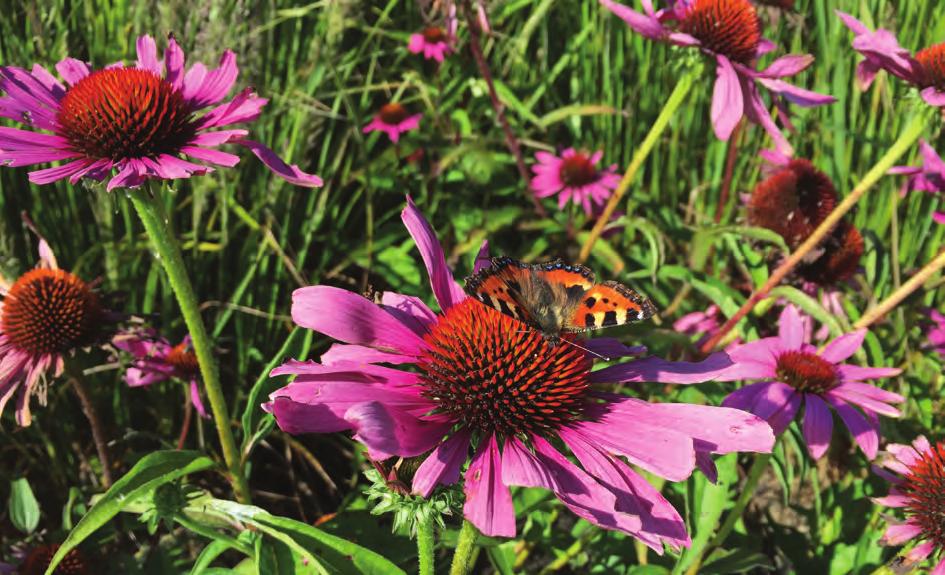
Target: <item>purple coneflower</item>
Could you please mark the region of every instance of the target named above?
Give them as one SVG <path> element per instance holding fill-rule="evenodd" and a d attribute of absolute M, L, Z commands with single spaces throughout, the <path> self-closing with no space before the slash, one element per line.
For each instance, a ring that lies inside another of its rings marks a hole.
<path fill-rule="evenodd" d="M 779 335 L 750 342 L 727 351 L 735 365 L 716 379 L 723 381 L 761 379 L 765 381 L 747 385 L 727 396 L 721 405 L 751 412 L 767 420 L 777 434 L 782 433 L 794 418 L 803 402 L 805 406 L 803 432 L 810 455 L 817 460 L 826 452 L 832 435 L 833 421 L 829 406 L 834 408 L 864 453 L 871 459 L 875 457 L 879 443 L 878 415 L 898 418 L 900 411 L 888 404 L 904 402 L 902 396 L 865 383 L 863 380 L 896 376 L 901 369 L 864 367 L 842 363 L 856 352 L 862 345 L 867 330 L 860 330 L 838 337 L 827 344 L 821 351 L 807 342 L 809 329 L 805 320 L 793 305 L 787 305 L 779 318 Z"/>
<path fill-rule="evenodd" d="M 900 46 L 896 37 L 891 31 L 884 29 L 872 31 L 863 23 L 849 14 L 837 10 L 836 13 L 841 20 L 855 35 L 852 45 L 854 49 L 866 58 L 858 65 L 856 76 L 863 90 L 869 87 L 879 70 L 884 70 L 919 89 L 923 100 L 930 105 L 936 107 L 945 107 L 945 43 L 940 43 L 921 50 L 913 56 L 910 51 Z"/>
<path fill-rule="evenodd" d="M 416 129 L 419 125 L 422 114 L 415 114 L 411 115 L 404 106 L 398 103 L 389 103 L 382 106 L 371 122 L 363 127 L 363 133 L 368 133 L 374 131 L 381 131 L 385 133 L 393 143 L 399 142 L 400 135 L 408 131 Z"/>
<path fill-rule="evenodd" d="M 930 193 L 938 193 L 945 192 L 945 163 L 939 155 L 925 140 L 920 140 L 920 152 L 922 159 L 922 164 L 918 166 L 898 166 L 890 169 L 888 173 L 893 174 L 906 175 L 907 179 L 902 188 L 903 195 L 910 191 L 920 191 Z M 945 212 L 934 212 L 933 220 L 941 224 L 945 224 Z"/>
<path fill-rule="evenodd" d="M 582 207 L 587 214 L 591 215 L 595 206 L 602 206 L 620 182 L 621 177 L 616 172 L 616 163 L 604 169 L 596 167 L 603 155 L 602 150 L 591 154 L 568 147 L 558 156 L 542 151 L 536 153 L 537 164 L 532 165 L 532 170 L 535 174 L 531 181 L 531 186 L 536 196 L 542 198 L 557 194 L 559 209 L 564 207 L 569 200 Z"/>
<path fill-rule="evenodd" d="M 40 261 L 36 268 L 23 274 L 10 287 L 0 286 L 0 414 L 8 401 L 19 391 L 16 403 L 16 418 L 19 425 L 27 426 L 31 424 L 30 397 L 39 394 L 41 404 L 45 404 L 45 386 L 40 384 L 47 376 L 58 377 L 64 370 L 65 357 L 74 353 L 77 349 L 90 346 L 99 341 L 103 326 L 115 318 L 106 310 L 92 286 L 73 274 L 58 267 L 55 256 L 45 240 L 40 240 L 39 247 Z"/>
<path fill-rule="evenodd" d="M 152 330 L 141 332 L 130 332 L 122 333 L 113 338 L 112 343 L 118 348 L 131 354 L 134 358 L 132 364 L 125 373 L 125 382 L 132 387 L 141 387 L 167 380 L 174 377 L 189 384 L 191 401 L 199 414 L 204 417 L 208 416 L 200 396 L 198 383 L 199 369 L 198 361 L 192 347 L 189 335 L 176 345 L 171 345 L 166 339 L 159 337 Z"/>
<path fill-rule="evenodd" d="M 945 441 L 933 446 L 924 436 L 920 436 L 910 445 L 890 444 L 885 448 L 888 454 L 874 470 L 893 484 L 888 495 L 873 501 L 878 504 L 902 510 L 907 519 L 903 522 L 887 517 L 888 526 L 881 540 L 886 545 L 902 545 L 911 541 L 919 543 L 905 554 L 906 567 L 932 558 L 936 563 L 929 575 L 945 575 L 945 523 L 943 519 L 945 500 Z"/>
<path fill-rule="evenodd" d="M 757 58 L 774 49 L 774 44 L 763 38 L 755 7 L 747 0 L 677 0 L 670 8 L 654 11 L 652 0 L 641 0 L 645 13 L 637 12 L 612 0 L 599 0 L 602 5 L 622 19 L 636 31 L 648 38 L 688 47 L 698 48 L 716 61 L 716 78 L 711 109 L 711 117 L 717 138 L 727 141 L 742 117 L 762 126 L 772 138 L 780 152 L 790 155 L 792 148 L 772 119 L 757 87 L 761 85 L 777 96 L 779 107 L 783 107 L 783 100 L 805 107 L 834 103 L 834 97 L 817 93 L 788 84 L 782 79 L 797 75 L 813 62 L 812 55 L 788 55 L 777 59 L 763 70 L 756 69 Z"/>
<path fill-rule="evenodd" d="M 409 199 L 402 217 L 426 264 L 440 313 L 433 312 L 417 297 L 386 292 L 379 305 L 355 293 L 329 286 L 302 287 L 293 294 L 293 321 L 345 343 L 333 345 L 317 362 L 290 361 L 272 372 L 272 376 L 295 374 L 294 381 L 273 393 L 265 409 L 273 413 L 281 429 L 290 433 L 324 433 L 352 430 L 373 460 L 424 456 L 412 480 L 413 493 L 428 497 L 438 485 L 454 484 L 465 475 L 465 517 L 489 536 L 513 536 L 516 531 L 510 485 L 548 488 L 574 513 L 601 527 L 629 532 L 661 554 L 664 543 L 674 549 L 690 544 L 684 522 L 671 504 L 622 458 L 643 469 L 673 481 L 685 480 L 697 465 L 712 472 L 711 454 L 738 451 L 770 452 L 775 438 L 763 420 L 739 410 L 699 405 L 650 403 L 633 398 L 595 392 L 592 385 L 619 382 L 695 383 L 712 379 L 731 365 L 724 352 L 699 363 L 671 362 L 651 357 L 592 371 L 593 356 L 568 343 L 553 345 L 523 323 L 467 297 L 452 276 L 432 228 Z M 569 335 L 564 338 L 608 357 L 622 357 L 639 352 L 609 338 L 585 340 Z M 566 446 L 577 459 L 576 465 L 560 449 Z M 487 264 L 481 252 L 477 267 Z M 462 473 L 471 451 L 471 464 Z"/>
<path fill-rule="evenodd" d="M 235 53 L 225 50 L 218 68 L 210 70 L 199 61 L 185 70 L 184 53 L 173 37 L 169 37 L 163 61 L 158 59 L 155 41 L 147 34 L 137 39 L 137 63 L 127 68 L 121 62 L 93 71 L 85 62 L 66 57 L 55 66 L 65 85 L 44 68 L 36 64 L 31 71 L 11 66 L 0 67 L 0 113 L 0 117 L 10 118 L 39 131 L 0 127 L 0 163 L 18 167 L 68 159 L 64 165 L 29 172 L 30 182 L 43 185 L 68 177 L 73 184 L 85 177 L 101 181 L 117 169 L 117 174 L 108 181 L 107 188 L 140 186 L 146 179 L 177 179 L 208 173 L 213 168 L 187 160 L 183 157 L 229 168 L 238 163 L 240 157 L 214 148 L 227 143 L 248 147 L 273 173 L 296 185 L 312 187 L 322 185 L 322 180 L 282 161 L 271 149 L 247 137 L 247 129 L 217 129 L 257 119 L 268 100 L 257 96 L 249 87 L 230 100 L 222 103 L 238 77 Z M 205 113 L 198 113 L 211 105 L 217 105 Z"/>

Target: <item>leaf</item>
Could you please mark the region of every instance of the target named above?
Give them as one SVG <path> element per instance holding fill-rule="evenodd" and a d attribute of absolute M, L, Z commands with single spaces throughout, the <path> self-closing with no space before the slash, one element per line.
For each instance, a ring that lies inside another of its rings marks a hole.
<path fill-rule="evenodd" d="M 26 478 L 20 478 L 11 482 L 11 491 L 8 503 L 11 521 L 18 530 L 26 534 L 32 533 L 38 525 L 40 517 L 40 507 Z"/>
<path fill-rule="evenodd" d="M 156 451 L 144 457 L 124 476 L 117 481 L 94 505 L 69 534 L 55 554 L 46 571 L 46 575 L 51 575 L 65 555 L 131 503 L 155 488 L 192 473 L 212 468 L 216 465 L 210 458 L 196 451 L 175 451 Z"/>

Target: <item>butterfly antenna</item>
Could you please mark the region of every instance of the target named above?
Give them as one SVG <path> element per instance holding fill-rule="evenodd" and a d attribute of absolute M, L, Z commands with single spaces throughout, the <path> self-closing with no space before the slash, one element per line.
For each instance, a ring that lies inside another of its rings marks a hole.
<path fill-rule="evenodd" d="M 610 361 L 611 358 L 602 355 L 588 348 L 582 346 L 571 341 L 564 339 L 559 340 L 570 345 L 576 348 L 580 349 L 605 361 Z"/>

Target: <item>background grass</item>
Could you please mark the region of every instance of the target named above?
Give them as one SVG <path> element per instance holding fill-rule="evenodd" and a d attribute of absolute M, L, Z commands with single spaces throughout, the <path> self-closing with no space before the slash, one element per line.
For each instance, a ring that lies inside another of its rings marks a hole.
<path fill-rule="evenodd" d="M 237 52 L 241 86 L 251 85 L 271 100 L 251 135 L 327 182 L 321 190 L 296 189 L 273 176 L 247 153 L 238 167 L 176 184 L 166 200 L 220 353 L 224 387 L 236 418 L 244 412 L 248 391 L 280 349 L 300 358 L 316 356 L 329 342 L 293 330 L 288 314 L 292 289 L 325 282 L 357 290 L 392 289 L 431 298 L 417 255 L 399 219 L 406 192 L 412 195 L 436 228 L 457 276 L 468 274 L 478 243 L 488 236 L 494 253 L 526 259 L 575 258 L 589 221 L 571 207 L 541 220 L 532 212 L 470 52 L 465 27 L 460 27 L 460 50 L 439 68 L 406 51 L 407 36 L 424 25 L 429 13 L 412 1 L 245 2 L 236 0 L 137 2 L 0 0 L 0 64 L 50 66 L 67 54 L 100 65 L 133 57 L 138 34 L 175 35 L 191 61 L 215 63 L 224 47 Z M 572 146 L 605 150 L 604 162 L 625 167 L 674 85 L 687 52 L 644 40 L 592 1 L 502 0 L 489 3 L 493 32 L 483 45 L 511 123 L 527 154 Z M 624 330 L 619 334 L 646 343 L 654 352 L 678 357 L 689 352 L 688 339 L 671 331 L 671 320 L 716 301 L 730 314 L 778 257 L 776 247 L 714 225 L 728 146 L 714 138 L 708 117 L 714 69 L 710 64 L 628 194 L 617 231 L 597 248 L 590 263 L 601 277 L 625 280 L 673 312 L 656 325 Z M 868 93 L 854 88 L 851 35 L 833 14 L 835 7 L 896 31 L 903 45 L 914 49 L 945 39 L 945 15 L 934 1 L 799 0 L 793 12 L 762 9 L 766 34 L 784 51 L 815 54 L 816 62 L 795 83 L 837 96 L 837 104 L 811 110 L 793 109 L 797 133 L 789 136 L 798 156 L 809 158 L 846 193 L 895 139 L 915 99 L 893 79 L 882 74 Z M 806 458 L 794 428 L 776 459 L 775 471 L 741 532 L 729 542 L 749 558 L 738 568 L 807 573 L 866 573 L 892 555 L 877 547 L 879 517 L 864 497 L 884 490 L 846 438 L 816 467 Z M 0 175 L 3 273 L 12 279 L 35 262 L 35 242 L 20 222 L 26 211 L 55 248 L 61 264 L 88 279 L 99 277 L 116 308 L 148 318 L 173 339 L 184 335 L 176 304 L 125 197 L 93 186 L 30 186 L 25 169 L 2 169 Z M 363 462 L 350 441 L 340 435 L 287 438 L 277 431 L 250 458 L 255 502 L 273 511 L 312 521 L 345 509 L 331 525 L 384 552 L 393 537 L 366 516 L 356 486 Z M 0 452 L 5 478 L 27 476 L 42 502 L 45 528 L 61 528 L 62 509 L 96 490 L 97 464 L 80 411 L 67 387 L 53 383 L 32 427 L 19 430 L 5 414 Z M 853 219 L 867 239 L 862 272 L 841 290 L 848 318 L 836 318 L 843 329 L 939 251 L 945 231 L 929 219 L 940 200 L 925 194 L 897 195 L 901 180 L 889 177 L 863 199 Z M 941 280 L 912 298 L 869 336 L 865 362 L 906 367 L 904 375 L 887 386 L 908 396 L 902 421 L 883 423 L 887 439 L 909 440 L 919 432 L 941 437 L 941 364 L 922 347 L 925 309 L 942 305 Z M 490 548 L 479 568 L 538 570 L 565 555 L 561 568 L 577 571 L 659 573 L 632 566 L 642 560 L 624 536 L 590 530 L 546 500 L 536 500 L 519 540 Z M 122 383 L 113 358 L 92 353 L 84 367 L 105 366 L 88 380 L 124 468 L 150 450 L 172 447 L 182 421 L 183 390 L 173 385 L 131 390 Z M 181 572 L 198 542 L 137 534 L 128 526 L 101 535 L 100 544 L 122 550 L 122 569 Z M 745 223 L 740 194 L 751 191 L 763 168 L 756 152 L 771 145 L 759 127 L 742 130 L 730 198 L 721 209 L 721 225 Z M 424 114 L 420 131 L 409 134 L 399 147 L 360 131 L 378 106 L 393 98 Z M 717 403 L 731 387 L 710 384 L 695 390 L 645 390 L 660 399 Z M 696 506 L 692 482 L 667 489 L 679 508 Z M 753 316 L 745 329 L 763 334 L 772 330 L 772 315 Z M 215 450 L 211 427 L 198 423 L 196 443 Z M 7 545 L 18 537 L 5 521 L 0 530 Z M 650 563 L 673 565 L 671 560 L 648 557 Z M 938 142 L 936 126 L 925 137 Z"/>

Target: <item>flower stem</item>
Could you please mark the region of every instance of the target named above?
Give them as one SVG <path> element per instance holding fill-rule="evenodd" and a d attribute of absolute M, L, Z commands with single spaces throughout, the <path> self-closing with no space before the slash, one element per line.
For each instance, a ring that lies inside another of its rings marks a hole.
<path fill-rule="evenodd" d="M 101 422 L 90 396 L 81 379 L 81 373 L 74 373 L 70 372 L 68 381 L 77 395 L 84 414 L 90 425 L 93 440 L 102 469 L 102 486 L 107 490 L 112 484 L 111 465 L 104 433 Z"/>
<path fill-rule="evenodd" d="M 467 21 L 470 38 L 469 46 L 480 73 L 487 86 L 493 109 L 497 119 L 503 130 L 507 147 L 514 157 L 518 171 L 525 185 L 525 192 L 530 199 L 538 216 L 545 217 L 547 212 L 530 189 L 530 176 L 524 160 L 520 145 L 512 130 L 504 112 L 505 106 L 500 99 L 496 90 L 490 69 L 481 49 L 479 21 L 474 14 L 469 0 L 460 1 L 464 16 Z"/>
<path fill-rule="evenodd" d="M 890 148 L 857 185 L 814 231 L 771 275 L 764 285 L 755 291 L 741 307 L 701 348 L 702 353 L 708 353 L 775 287 L 825 238 L 858 201 L 895 163 L 919 138 L 928 125 L 928 115 L 925 111 L 914 114 L 905 128 Z"/>
<path fill-rule="evenodd" d="M 749 503 L 753 496 L 759 481 L 772 457 L 768 452 L 756 455 L 747 477 L 745 484 L 742 488 L 739 496 L 724 522 L 713 538 L 699 551 L 687 570 L 685 575 L 697 575 L 705 558 L 709 556 L 716 548 L 722 545 Z"/>
<path fill-rule="evenodd" d="M 945 267 L 945 250 L 942 250 L 935 258 L 878 305 L 860 318 L 854 325 L 855 329 L 867 328 L 894 308 L 912 293 L 924 285 L 927 280 L 934 274 Z"/>
<path fill-rule="evenodd" d="M 466 575 L 470 570 L 472 566 L 471 561 L 474 555 L 475 547 L 475 543 L 478 536 L 478 531 L 474 525 L 467 520 L 464 520 L 462 527 L 458 536 L 457 544 L 450 571 L 450 575 Z"/>
<path fill-rule="evenodd" d="M 594 245 L 606 226 L 623 196 L 629 188 L 644 162 L 689 92 L 697 75 L 702 71 L 697 68 L 691 68 L 684 72 L 641 145 L 636 151 L 624 175 L 594 226 L 581 249 L 578 262 L 583 263 L 587 260 Z"/>
<path fill-rule="evenodd" d="M 419 575 L 435 575 L 434 562 L 434 521 L 431 514 L 425 513 L 420 518 L 417 525 L 417 540 L 419 564 Z"/>
<path fill-rule="evenodd" d="M 190 280 L 177 242 L 167 227 L 167 221 L 158 199 L 146 188 L 129 189 L 128 194 L 154 247 L 178 302 L 196 354 L 229 475 L 237 500 L 243 503 L 250 503 L 250 491 L 240 463 L 239 452 L 232 432 L 228 410 L 219 379 L 210 339 L 201 316 L 196 295 Z"/>

